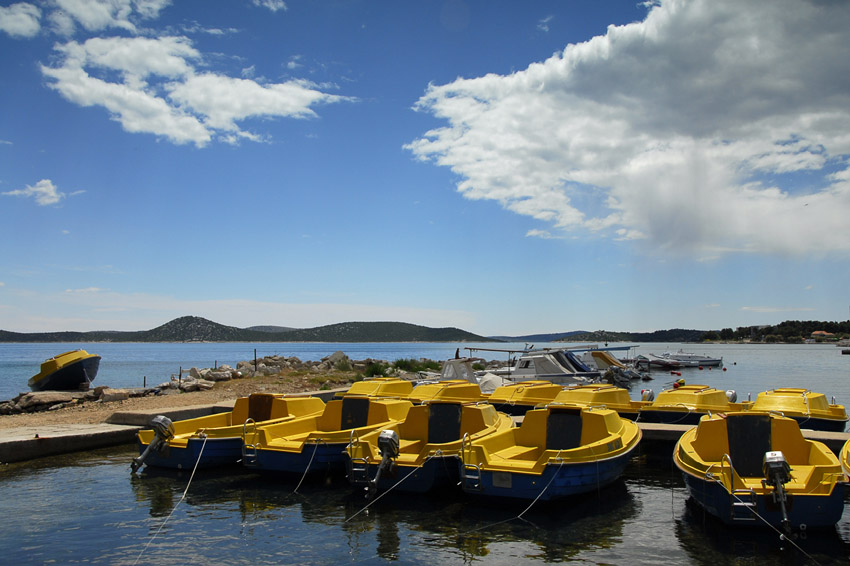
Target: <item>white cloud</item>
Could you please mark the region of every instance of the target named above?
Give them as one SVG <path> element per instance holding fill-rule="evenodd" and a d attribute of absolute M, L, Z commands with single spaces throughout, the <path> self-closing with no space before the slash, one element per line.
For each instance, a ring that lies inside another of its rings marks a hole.
<path fill-rule="evenodd" d="M 0 6 L 0 30 L 8 34 L 13 37 L 19 37 L 26 38 L 33 37 L 39 33 L 41 27 L 40 23 L 41 11 L 37 6 L 27 3 L 18 3 L 5 7 Z"/>
<path fill-rule="evenodd" d="M 813 3 L 784 0 L 769 2 L 726 0 L 671 0 L 651 7 L 645 22 L 609 27 L 607 34 L 580 44 L 572 44 L 547 60 L 510 75 L 491 75 L 430 86 L 415 107 L 447 121 L 406 146 L 418 157 L 445 166 L 463 178 L 457 188 L 466 198 L 496 200 L 506 208 L 558 229 L 604 233 L 644 245 L 657 252 L 716 256 L 736 251 L 806 255 L 815 240 L 821 253 L 850 251 L 850 169 L 850 44 L 845 37 L 850 15 L 850 3 Z M 801 187 L 784 173 L 810 172 L 817 182 Z"/>
<path fill-rule="evenodd" d="M 33 198 L 38 205 L 45 206 L 56 204 L 67 196 L 58 190 L 51 180 L 43 179 L 33 186 L 27 185 L 24 189 L 20 189 L 6 192 L 0 194 L 8 196 L 17 196 L 27 198 Z"/>
<path fill-rule="evenodd" d="M 253 4 L 256 6 L 261 7 L 268 9 L 273 12 L 276 12 L 280 10 L 287 10 L 287 6 L 283 0 L 253 0 Z"/>
<path fill-rule="evenodd" d="M 170 4 L 172 0 L 53 0 L 54 9 L 48 16 L 53 23 L 54 31 L 66 35 L 73 33 L 78 25 L 90 32 L 116 28 L 132 32 L 137 32 L 137 25 L 140 20 L 156 18 L 162 10 Z"/>
<path fill-rule="evenodd" d="M 538 21 L 537 28 L 544 32 L 549 32 L 549 23 L 555 16 L 549 15 Z"/>
<path fill-rule="evenodd" d="M 352 99 L 324 93 L 311 83 L 296 80 L 275 84 L 263 84 L 253 80 L 233 78 L 211 72 L 197 73 L 196 66 L 202 65 L 202 56 L 185 37 L 140 38 L 91 38 L 83 43 L 71 42 L 55 47 L 61 58 L 57 66 L 41 66 L 42 72 L 51 80 L 50 85 L 69 101 L 82 106 L 103 106 L 127 132 L 150 133 L 164 137 L 178 144 L 191 143 L 201 147 L 216 138 L 232 144 L 242 139 L 260 140 L 262 136 L 242 129 L 236 123 L 251 117 L 312 117 L 316 115 L 312 106 Z"/>

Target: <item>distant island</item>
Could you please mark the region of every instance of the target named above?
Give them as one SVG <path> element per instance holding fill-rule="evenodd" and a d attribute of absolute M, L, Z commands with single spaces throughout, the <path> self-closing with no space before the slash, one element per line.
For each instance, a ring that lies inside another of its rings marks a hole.
<path fill-rule="evenodd" d="M 400 322 L 347 322 L 305 329 L 276 326 L 255 326 L 240 328 L 220 324 L 200 317 L 184 316 L 150 330 L 142 331 L 112 331 L 23 333 L 0 330 L 0 343 L 49 342 L 349 342 L 524 342 L 529 344 L 559 342 L 583 343 L 640 342 L 692 343 L 717 341 L 771 343 L 775 342 L 798 343 L 809 341 L 836 341 L 850 338 L 850 321 L 839 322 L 809 321 L 787 321 L 775 326 L 753 326 L 715 330 L 673 329 L 650 332 L 572 331 L 556 333 L 509 336 L 481 336 L 454 327 L 434 328 Z"/>

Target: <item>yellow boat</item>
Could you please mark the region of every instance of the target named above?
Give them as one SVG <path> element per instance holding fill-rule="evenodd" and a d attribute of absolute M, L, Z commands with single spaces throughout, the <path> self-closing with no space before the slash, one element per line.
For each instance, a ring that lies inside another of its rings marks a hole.
<path fill-rule="evenodd" d="M 583 385 L 566 387 L 555 397 L 554 402 L 559 403 L 601 407 L 615 410 L 621 417 L 633 420 L 637 419 L 640 409 L 649 405 L 650 401 L 635 401 L 631 399 L 628 390 L 608 384 L 589 384 Z"/>
<path fill-rule="evenodd" d="M 844 473 L 847 481 L 850 482 L 850 440 L 848 440 L 841 449 L 839 458 Z"/>
<path fill-rule="evenodd" d="M 506 384 L 496 388 L 487 398 L 490 404 L 494 405 L 499 411 L 516 416 L 524 415 L 528 411 L 538 405 L 544 405 L 553 402 L 559 393 L 564 389 L 563 385 L 554 384 L 550 381 L 540 380 L 529 380 L 515 383 Z"/>
<path fill-rule="evenodd" d="M 466 493 L 508 498 L 552 500 L 595 490 L 616 480 L 623 472 L 641 439 L 641 431 L 635 423 L 622 418 L 613 410 L 601 408 L 551 404 L 545 407 L 528 411 L 520 427 L 489 435 L 465 444 L 461 453 L 461 485 Z"/>
<path fill-rule="evenodd" d="M 747 411 L 703 417 L 698 426 L 685 432 L 676 445 L 673 456 L 675 465 L 681 470 L 691 497 L 708 512 L 729 525 L 740 525 L 781 527 L 787 532 L 797 529 L 834 526 L 841 517 L 844 507 L 844 477 L 838 458 L 822 443 L 805 439 L 795 420 L 774 414 Z"/>
<path fill-rule="evenodd" d="M 412 404 L 409 400 L 370 397 L 359 395 L 347 395 L 342 399 L 335 399 L 328 402 L 320 414 L 295 419 L 265 426 L 259 426 L 245 434 L 242 449 L 243 463 L 246 467 L 259 470 L 299 473 L 324 470 L 331 472 L 344 470 L 346 459 L 345 448 L 353 439 L 403 420 Z"/>
<path fill-rule="evenodd" d="M 415 386 L 413 390 L 406 398 L 417 405 L 425 402 L 438 400 L 462 402 L 476 402 L 486 400 L 486 397 L 482 393 L 479 385 L 465 380 L 456 379 L 458 380 L 444 380 L 432 383 L 425 383 Z"/>
<path fill-rule="evenodd" d="M 801 388 L 779 388 L 759 393 L 750 410 L 766 412 L 776 412 L 797 421 L 801 428 L 838 432 L 844 432 L 848 420 L 848 416 L 843 405 L 833 403 L 829 403 L 825 395 Z"/>
<path fill-rule="evenodd" d="M 48 359 L 41 364 L 39 373 L 29 378 L 28 385 L 33 391 L 56 390 L 71 390 L 88 389 L 90 384 L 96 377 L 101 359 L 99 355 L 91 354 L 84 350 L 80 349 L 62 353 Z"/>
<path fill-rule="evenodd" d="M 473 441 L 493 433 L 509 429 L 513 426 L 511 418 L 486 403 L 466 403 L 436 400 L 410 408 L 405 419 L 382 429 L 355 438 L 347 449 L 350 482 L 356 486 L 364 486 L 372 493 L 379 489 L 387 490 L 395 486 L 400 491 L 423 493 L 435 488 L 458 484 L 459 454 L 463 443 Z"/>
<path fill-rule="evenodd" d="M 137 435 L 140 457 L 133 460 L 132 467 L 134 472 L 143 465 L 181 469 L 205 468 L 237 464 L 242 456 L 243 434 L 254 426 L 285 421 L 304 416 L 320 414 L 326 405 L 320 398 L 303 395 L 290 395 L 274 393 L 255 393 L 236 400 L 232 411 L 173 422 L 164 416 L 156 416 L 152 422 L 152 428 L 140 431 Z"/>
<path fill-rule="evenodd" d="M 734 391 L 723 391 L 704 385 L 689 385 L 678 382 L 673 388 L 662 391 L 650 404 L 640 408 L 639 421 L 655 423 L 680 424 L 696 425 L 701 417 L 706 414 L 723 413 L 744 410 L 747 404 L 734 402 L 736 396 Z"/>
<path fill-rule="evenodd" d="M 413 384 L 411 381 L 398 378 L 388 377 L 377 377 L 360 381 L 353 383 L 347 391 L 335 395 L 336 398 L 341 398 L 347 395 L 362 395 L 376 397 L 396 397 L 403 398 L 408 396 L 413 390 Z"/>

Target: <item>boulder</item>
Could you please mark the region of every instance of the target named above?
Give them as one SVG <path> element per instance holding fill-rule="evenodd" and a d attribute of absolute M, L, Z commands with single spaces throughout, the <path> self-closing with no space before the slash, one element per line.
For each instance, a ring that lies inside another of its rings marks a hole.
<path fill-rule="evenodd" d="M 43 406 L 48 406 L 60 403 L 66 403 L 75 398 L 74 393 L 67 391 L 45 391 L 37 392 L 25 393 L 18 398 L 16 405 L 23 411 L 36 410 L 36 407 Z"/>
<path fill-rule="evenodd" d="M 100 401 L 105 402 L 109 402 L 122 401 L 130 398 L 130 391 L 125 389 L 106 389 L 101 393 L 100 397 Z"/>
<path fill-rule="evenodd" d="M 224 381 L 231 380 L 233 377 L 231 371 L 209 371 L 205 373 L 204 379 L 211 381 Z"/>

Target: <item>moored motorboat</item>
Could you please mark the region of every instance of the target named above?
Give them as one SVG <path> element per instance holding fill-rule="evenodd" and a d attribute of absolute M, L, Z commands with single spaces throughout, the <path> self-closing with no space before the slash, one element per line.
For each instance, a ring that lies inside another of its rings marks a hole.
<path fill-rule="evenodd" d="M 533 380 L 546 380 L 557 384 L 568 385 L 587 383 L 599 380 L 602 373 L 597 369 L 591 368 L 580 359 L 572 348 L 545 348 L 523 352 L 517 360 L 515 365 L 491 371 L 491 373 L 514 382 Z"/>
<path fill-rule="evenodd" d="M 386 398 L 377 398 L 358 395 L 348 395 L 341 399 L 335 399 L 327 403 L 322 413 L 270 425 L 255 427 L 244 435 L 242 451 L 243 466 L 256 470 L 301 473 L 323 471 L 332 472 L 344 470 L 346 457 L 345 448 L 353 439 L 396 422 L 403 420 L 412 404 L 409 400 Z"/>
<path fill-rule="evenodd" d="M 554 384 L 544 380 L 530 380 L 522 382 L 508 384 L 499 387 L 487 397 L 488 402 L 493 405 L 497 410 L 513 416 L 519 416 L 538 405 L 547 404 L 555 400 L 556 396 L 564 389 L 563 385 Z"/>
<path fill-rule="evenodd" d="M 676 352 L 663 352 L 660 357 L 670 360 L 678 361 L 686 367 L 695 367 L 699 366 L 708 367 L 717 367 L 722 365 L 722 357 L 709 356 L 708 354 L 700 354 L 685 352 L 681 348 Z"/>
<path fill-rule="evenodd" d="M 641 407 L 638 418 L 641 422 L 696 425 L 704 414 L 737 411 L 743 410 L 747 404 L 736 402 L 737 395 L 733 390 L 723 391 L 704 385 L 688 385 L 678 381 L 673 388 L 662 391 L 650 404 Z"/>
<path fill-rule="evenodd" d="M 85 350 L 79 349 L 59 354 L 42 362 L 39 373 L 28 379 L 28 386 L 34 391 L 57 390 L 71 390 L 88 389 L 90 384 L 96 377 L 101 359 L 99 355 L 89 353 Z"/>
<path fill-rule="evenodd" d="M 348 457 L 349 481 L 356 486 L 366 487 L 372 494 L 379 490 L 397 489 L 401 491 L 423 493 L 435 488 L 458 484 L 458 456 L 463 442 L 474 441 L 487 435 L 512 428 L 513 424 L 509 416 L 499 412 L 491 405 L 484 403 L 466 403 L 436 400 L 410 408 L 404 420 L 367 434 L 355 437 L 346 450 Z"/>
<path fill-rule="evenodd" d="M 321 413 L 325 405 L 321 399 L 305 395 L 289 395 L 273 393 L 253 393 L 247 397 L 243 397 L 236 400 L 232 411 L 173 422 L 162 416 L 155 417 L 151 429 L 142 430 L 137 434 L 140 456 L 132 461 L 133 472 L 144 465 L 180 469 L 206 468 L 237 464 L 241 459 L 244 433 L 256 427 Z"/>
<path fill-rule="evenodd" d="M 600 407 L 615 410 L 621 417 L 633 420 L 637 420 L 640 409 L 649 405 L 651 401 L 640 401 L 632 400 L 627 389 L 608 384 L 589 384 L 564 388 L 554 399 L 555 403 L 575 404 L 585 406 Z"/>
<path fill-rule="evenodd" d="M 848 419 L 844 405 L 829 402 L 824 394 L 801 388 L 778 388 L 760 393 L 750 407 L 752 411 L 776 412 L 797 421 L 801 428 L 837 432 L 844 432 Z"/>
<path fill-rule="evenodd" d="M 841 518 L 844 506 L 844 478 L 838 459 L 823 443 L 805 439 L 795 421 L 775 414 L 748 411 L 703 417 L 698 426 L 685 432 L 676 444 L 673 455 L 674 463 L 682 473 L 691 497 L 709 513 L 729 525 L 782 527 L 787 533 L 797 529 L 831 527 Z"/>
<path fill-rule="evenodd" d="M 641 438 L 641 431 L 634 422 L 620 418 L 614 410 L 578 406 L 549 404 L 545 407 L 528 411 L 520 427 L 489 435 L 465 444 L 461 452 L 461 484 L 464 491 L 476 495 L 534 500 L 552 500 L 593 491 L 616 480 L 622 474 Z"/>

